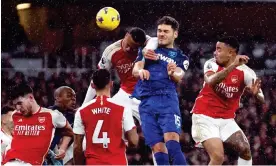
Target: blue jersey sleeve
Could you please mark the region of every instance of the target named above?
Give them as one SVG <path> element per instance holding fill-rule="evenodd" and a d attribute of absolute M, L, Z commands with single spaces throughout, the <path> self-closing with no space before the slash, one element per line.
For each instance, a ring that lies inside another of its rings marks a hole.
<path fill-rule="evenodd" d="M 184 70 L 185 71 L 187 71 L 189 66 L 189 58 L 185 55 L 183 53 L 179 53 L 179 60 L 177 60 L 177 66 Z"/>
<path fill-rule="evenodd" d="M 141 61 L 145 61 L 144 57 L 142 53 L 142 49 L 144 48 L 139 48 L 138 53 L 138 55 L 135 61 L 135 63 Z"/>

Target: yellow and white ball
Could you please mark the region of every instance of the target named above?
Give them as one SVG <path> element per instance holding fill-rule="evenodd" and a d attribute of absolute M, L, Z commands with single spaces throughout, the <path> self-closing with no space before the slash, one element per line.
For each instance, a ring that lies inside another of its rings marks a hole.
<path fill-rule="evenodd" d="M 109 31 L 111 31 L 115 29 L 119 26 L 120 22 L 120 16 L 119 12 L 115 9 L 111 7 L 104 7 L 97 13 L 96 18 L 96 22 L 99 28 Z"/>

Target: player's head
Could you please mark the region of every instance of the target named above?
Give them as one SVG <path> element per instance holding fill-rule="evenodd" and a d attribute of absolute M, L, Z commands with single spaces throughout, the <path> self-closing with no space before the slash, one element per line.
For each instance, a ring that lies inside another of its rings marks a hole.
<path fill-rule="evenodd" d="M 76 95 L 75 91 L 71 88 L 67 86 L 62 86 L 58 88 L 57 88 L 54 93 L 55 101 L 56 104 L 64 109 L 68 109 L 72 110 L 75 109 L 76 103 Z"/>
<path fill-rule="evenodd" d="M 11 115 L 12 115 L 12 114 L 15 109 L 11 107 L 8 106 L 4 106 L 1 110 L 1 123 L 2 127 L 4 124 L 11 132 L 13 128 L 13 123 Z"/>
<path fill-rule="evenodd" d="M 227 64 L 231 58 L 235 57 L 237 54 L 239 50 L 239 44 L 236 38 L 232 37 L 224 37 L 220 39 L 219 39 L 217 43 L 216 44 L 216 49 L 214 53 L 214 54 L 216 61 L 218 64 L 223 66 Z"/>
<path fill-rule="evenodd" d="M 93 74 L 92 79 L 93 83 L 93 87 L 95 88 L 97 92 L 102 91 L 106 91 L 110 93 L 111 88 L 113 83 L 112 84 L 110 73 L 108 70 L 104 69 L 100 69 L 96 70 Z"/>
<path fill-rule="evenodd" d="M 137 55 L 138 51 L 138 48 L 144 45 L 146 41 L 146 34 L 144 30 L 140 28 L 136 27 L 133 27 L 127 32 L 123 40 L 123 42 L 122 46 L 124 51 L 130 54 L 132 54 Z"/>
<path fill-rule="evenodd" d="M 160 46 L 167 47 L 172 47 L 175 39 L 178 37 L 179 23 L 173 18 L 169 16 L 165 16 L 161 18 L 157 21 L 157 31 L 158 43 Z"/>
<path fill-rule="evenodd" d="M 14 106 L 16 110 L 20 111 L 24 116 L 31 116 L 32 114 L 32 109 L 34 104 L 36 104 L 36 102 L 33 95 L 33 91 L 31 87 L 26 84 L 22 83 L 22 84 L 17 85 L 13 87 L 12 88 L 10 96 Z"/>

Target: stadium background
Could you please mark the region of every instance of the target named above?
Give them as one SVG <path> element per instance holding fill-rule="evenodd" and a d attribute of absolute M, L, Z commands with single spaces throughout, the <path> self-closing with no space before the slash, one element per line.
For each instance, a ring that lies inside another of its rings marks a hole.
<path fill-rule="evenodd" d="M 185 153 L 190 164 L 207 164 L 209 158 L 204 150 L 194 148 L 194 143 L 191 137 L 191 110 L 195 99 L 203 83 L 202 67 L 205 61 L 212 57 L 216 40 L 221 36 L 228 35 L 237 37 L 241 43 L 240 53 L 248 55 L 250 59 L 248 66 L 254 69 L 262 81 L 266 104 L 261 106 L 250 96 L 243 96 L 241 106 L 237 113 L 236 120 L 245 133 L 250 142 L 253 159 L 253 164 L 276 164 L 276 41 L 276 3 L 268 0 L 252 1 L 245 0 L 241 1 L 212 0 L 206 1 L 165 1 L 154 0 L 150 1 L 138 0 L 120 0 L 116 1 L 82 0 L 55 1 L 45 0 L 11 0 L 2 2 L 1 27 L 1 106 L 10 105 L 7 94 L 7 90 L 10 85 L 26 82 L 34 89 L 36 98 L 41 105 L 47 107 L 54 104 L 53 93 L 56 88 L 62 85 L 67 85 L 73 88 L 77 94 L 77 106 L 82 103 L 89 83 L 89 79 L 105 47 L 115 41 L 123 37 L 126 29 L 132 26 L 137 26 L 145 29 L 150 36 L 156 36 L 155 22 L 160 16 L 167 15 L 175 17 L 181 23 L 180 34 L 175 44 L 190 56 L 190 66 L 184 81 L 178 90 L 183 121 L 183 133 L 181 137 L 182 149 Z M 107 6 L 115 7 L 121 14 L 121 24 L 115 31 L 105 32 L 95 26 L 95 15 L 99 9 Z M 151 152 L 144 145 L 142 136 L 138 150 L 130 149 L 127 156 L 131 164 L 151 164 Z M 226 149 L 226 159 L 225 164 L 234 164 L 237 157 L 236 153 Z M 24 9 L 16 9 L 17 5 L 24 2 L 30 2 L 32 7 Z M 119 89 L 119 82 L 114 72 L 115 84 L 113 94 Z"/>

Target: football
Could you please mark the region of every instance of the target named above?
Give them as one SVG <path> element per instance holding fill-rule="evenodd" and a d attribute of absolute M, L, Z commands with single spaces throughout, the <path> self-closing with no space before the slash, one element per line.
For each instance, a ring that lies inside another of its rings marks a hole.
<path fill-rule="evenodd" d="M 115 29 L 119 26 L 120 22 L 120 17 L 119 12 L 115 9 L 111 7 L 104 7 L 97 13 L 96 18 L 96 22 L 99 28 L 109 31 L 111 31 Z"/>

